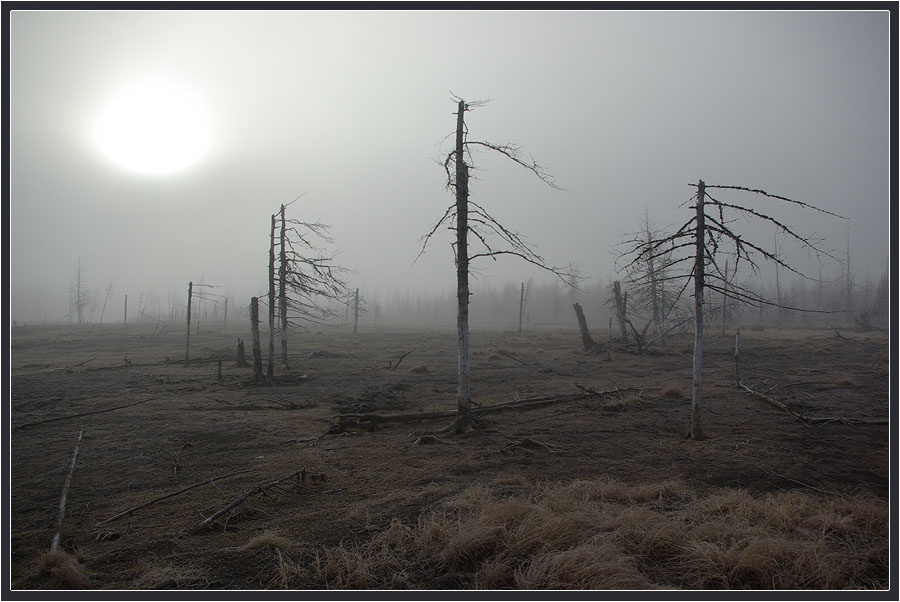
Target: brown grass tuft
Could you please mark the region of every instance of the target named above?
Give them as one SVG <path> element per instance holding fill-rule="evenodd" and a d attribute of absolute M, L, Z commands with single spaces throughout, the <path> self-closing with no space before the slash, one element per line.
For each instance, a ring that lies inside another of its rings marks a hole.
<path fill-rule="evenodd" d="M 842 379 L 835 382 L 834 385 L 839 388 L 854 388 L 858 385 L 853 381 L 849 379 Z"/>
<path fill-rule="evenodd" d="M 278 549 L 290 548 L 296 545 L 292 540 L 275 534 L 269 531 L 266 531 L 252 538 L 240 548 L 243 550 L 248 550 L 266 547 L 270 547 Z"/>
<path fill-rule="evenodd" d="M 662 397 L 665 398 L 683 399 L 685 396 L 681 388 L 673 386 L 666 389 L 662 392 Z"/>
<path fill-rule="evenodd" d="M 88 570 L 73 556 L 60 550 L 46 553 L 40 560 L 40 567 L 42 571 L 47 572 L 52 576 L 54 581 L 60 588 L 69 589 L 89 589 L 91 584 Z"/>
<path fill-rule="evenodd" d="M 418 365 L 409 369 L 410 373 L 422 374 L 431 372 L 427 365 Z"/>

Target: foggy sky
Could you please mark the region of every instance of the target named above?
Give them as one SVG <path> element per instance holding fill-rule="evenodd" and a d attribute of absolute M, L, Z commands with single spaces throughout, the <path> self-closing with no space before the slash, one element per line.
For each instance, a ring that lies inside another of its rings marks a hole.
<path fill-rule="evenodd" d="M 614 275 L 612 247 L 637 228 L 646 210 L 657 227 L 677 226 L 689 219 L 690 182 L 750 186 L 800 200 L 849 217 L 851 265 L 858 280 L 880 277 L 890 255 L 890 83 L 889 12 L 743 12 L 217 11 L 14 11 L 10 19 L 10 195 L 8 227 L 11 319 L 34 319 L 36 301 L 51 321 L 68 312 L 66 298 L 79 257 L 91 292 L 113 286 L 110 314 L 120 311 L 122 295 L 184 293 L 188 281 L 214 283 L 248 299 L 266 285 L 269 215 L 299 195 L 287 216 L 330 224 L 341 264 L 353 270 L 348 284 L 385 295 L 393 291 L 448 291 L 455 287 L 451 232 L 442 231 L 414 265 L 423 237 L 453 201 L 440 162 L 452 148 L 455 106 L 451 95 L 492 102 L 467 114 L 470 140 L 517 143 L 551 173 L 564 191 L 555 190 L 504 158 L 476 152 L 471 196 L 510 229 L 523 233 L 550 265 L 576 264 L 582 275 L 605 280 Z M 214 138 L 211 152 L 195 166 L 170 176 L 145 176 L 118 169 L 96 150 L 88 132 L 102 104 L 124 85 L 158 75 L 192 90 L 210 111 Z M 776 215 L 803 234 L 821 236 L 843 257 L 847 222 L 756 199 L 719 194 L 718 199 L 744 202 Z M 479 262 L 481 281 L 548 279 L 532 266 L 511 259 Z M 768 245 L 774 228 L 741 221 L 734 228 Z M 839 276 L 842 267 L 832 262 L 822 266 L 826 275 Z M 803 253 L 793 255 L 801 270 L 811 266 Z"/>

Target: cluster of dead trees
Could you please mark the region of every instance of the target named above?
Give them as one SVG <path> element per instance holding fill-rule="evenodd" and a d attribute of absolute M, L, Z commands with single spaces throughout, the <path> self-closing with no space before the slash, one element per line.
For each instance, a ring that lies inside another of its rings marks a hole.
<path fill-rule="evenodd" d="M 336 316 L 333 301 L 343 301 L 347 296 L 347 287 L 343 277 L 347 269 L 337 264 L 334 253 L 327 253 L 318 245 L 334 243 L 328 234 L 329 226 L 318 222 L 307 222 L 286 217 L 286 208 L 298 199 L 282 205 L 277 212 L 271 215 L 267 297 L 268 315 L 268 351 L 266 369 L 263 375 L 262 356 L 259 328 L 259 297 L 251 297 L 250 312 L 254 377 L 255 381 L 274 379 L 276 318 L 280 335 L 280 366 L 283 371 L 289 368 L 288 343 L 289 330 L 307 323 L 323 324 Z"/>

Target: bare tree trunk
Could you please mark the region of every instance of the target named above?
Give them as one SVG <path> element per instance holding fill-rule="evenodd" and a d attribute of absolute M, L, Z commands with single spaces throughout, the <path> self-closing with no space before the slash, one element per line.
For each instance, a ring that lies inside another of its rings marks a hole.
<path fill-rule="evenodd" d="M 735 373 L 736 383 L 739 387 L 741 385 L 740 370 L 739 366 L 740 348 L 740 331 L 739 327 L 736 331 L 735 340 L 735 348 L 734 352 L 735 366 Z"/>
<path fill-rule="evenodd" d="M 616 308 L 616 316 L 619 324 L 620 332 L 620 337 L 622 341 L 627 341 L 628 336 L 627 325 L 625 319 L 625 302 L 624 302 L 619 281 L 614 281 L 614 296 Z"/>
<path fill-rule="evenodd" d="M 281 365 L 282 369 L 288 369 L 287 338 L 288 321 L 287 314 L 286 280 L 287 274 L 287 262 L 285 244 L 286 221 L 285 220 L 285 207 L 282 203 L 281 208 L 280 249 L 279 284 L 279 305 L 281 325 Z"/>
<path fill-rule="evenodd" d="M 589 332 L 585 316 L 581 305 L 576 302 L 573 305 L 577 320 L 579 329 L 581 336 L 584 349 L 587 352 L 593 352 L 595 344 Z"/>
<path fill-rule="evenodd" d="M 359 289 L 357 288 L 355 289 L 354 306 L 354 326 L 353 333 L 356 334 L 358 328 L 359 306 Z"/>
<path fill-rule="evenodd" d="M 192 282 L 189 282 L 188 298 L 187 305 L 187 322 L 186 337 L 185 360 L 185 367 L 188 367 L 189 363 L 189 347 L 191 323 L 192 288 Z"/>
<path fill-rule="evenodd" d="M 691 428 L 690 435 L 692 439 L 699 440 L 703 438 L 701 419 L 702 389 L 703 316 L 704 271 L 705 253 L 704 239 L 705 235 L 705 223 L 704 208 L 705 186 L 703 181 L 699 179 L 697 201 L 695 267 L 694 281 L 695 285 L 695 341 L 693 359 L 693 374 Z"/>
<path fill-rule="evenodd" d="M 268 322 L 269 328 L 269 352 L 267 362 L 267 377 L 271 380 L 274 376 L 274 348 L 275 314 L 275 287 L 274 264 L 274 249 L 275 217 L 274 213 L 271 218 L 269 261 Z"/>
<path fill-rule="evenodd" d="M 726 306 L 727 296 L 728 274 L 728 260 L 726 260 L 725 265 L 724 274 L 723 289 L 721 311 L 721 333 L 723 337 L 726 335 Z"/>
<path fill-rule="evenodd" d="M 846 306 L 848 321 L 849 322 L 852 315 L 852 283 L 850 267 L 850 250 L 849 225 L 847 225 L 846 248 Z"/>
<path fill-rule="evenodd" d="M 224 301 L 224 312 L 223 323 L 227 323 L 228 300 L 228 297 L 226 297 Z"/>
<path fill-rule="evenodd" d="M 780 271 L 777 262 L 775 266 L 776 282 L 776 297 L 778 308 L 778 318 L 779 324 L 783 324 L 783 311 L 780 284 Z M 774 247 L 774 256 L 778 256 L 777 234 L 776 232 Z"/>
<path fill-rule="evenodd" d="M 471 418 L 469 357 L 469 320 L 468 307 L 469 297 L 468 274 L 468 249 L 467 245 L 468 225 L 468 167 L 464 160 L 464 122 L 465 102 L 460 99 L 458 106 L 455 159 L 456 206 L 457 216 L 457 243 L 456 252 L 457 256 L 458 356 L 458 391 L 457 418 L 451 430 L 455 433 L 467 432 L 472 429 Z"/>
<path fill-rule="evenodd" d="M 525 285 L 523 282 L 521 286 L 520 296 L 519 319 L 518 333 L 521 334 L 522 330 L 522 325 L 524 305 L 525 289 Z"/>
<path fill-rule="evenodd" d="M 261 349 L 259 326 L 259 318 L 258 297 L 251 297 L 250 315 L 253 359 L 253 369 L 254 373 L 253 380 L 257 382 L 262 380 L 263 370 L 262 366 Z"/>
<path fill-rule="evenodd" d="M 128 302 L 128 298 L 127 294 L 125 294 L 124 313 L 124 324 L 127 325 L 127 314 Z"/>

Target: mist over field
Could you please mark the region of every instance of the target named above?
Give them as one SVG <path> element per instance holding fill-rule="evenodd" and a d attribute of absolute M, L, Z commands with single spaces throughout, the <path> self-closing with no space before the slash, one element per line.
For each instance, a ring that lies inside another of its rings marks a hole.
<path fill-rule="evenodd" d="M 550 274 L 510 256 L 473 262 L 472 325 L 510 326 L 517 320 L 520 286 L 531 281 L 530 322 L 575 324 L 570 302 L 580 300 L 592 317 L 608 311 L 609 283 L 622 278 L 616 256 L 647 215 L 656 229 L 672 231 L 691 218 L 690 200 L 698 181 L 763 189 L 850 218 L 845 220 L 747 193 L 719 190 L 715 197 L 772 215 L 832 253 L 820 262 L 768 223 L 741 219 L 729 224 L 745 238 L 780 253 L 811 281 L 782 270 L 780 287 L 797 302 L 845 310 L 849 253 L 851 303 L 856 310 L 872 306 L 891 254 L 890 63 L 889 13 L 885 11 L 620 11 L 48 11 L 14 10 L 9 13 L 10 115 L 8 249 L 9 321 L 73 323 L 73 291 L 83 291 L 81 322 L 122 322 L 128 297 L 128 319 L 183 319 L 189 282 L 214 286 L 202 306 L 206 320 L 223 318 L 226 297 L 234 318 L 266 290 L 270 217 L 285 203 L 289 218 L 330 225 L 331 245 L 350 291 L 361 290 L 371 322 L 455 324 L 454 234 L 441 227 L 421 256 L 422 240 L 454 201 L 442 163 L 453 148 L 456 98 L 491 101 L 465 114 L 471 140 L 515 144 L 553 175 L 559 191 L 497 153 L 473 151 L 471 197 L 506 227 L 521 234 L 551 266 L 574 265 L 584 282 L 576 292 Z M 185 167 L 159 174 L 124 167 L 98 146 L 97 121 L 122 88 L 160 79 L 186 90 L 201 112 L 172 131 L 180 137 L 203 121 L 209 128 L 172 143 L 162 154 L 172 155 L 195 143 L 203 151 Z M 775 269 L 764 265 L 758 275 L 742 271 L 737 278 L 767 293 L 774 291 Z"/>

